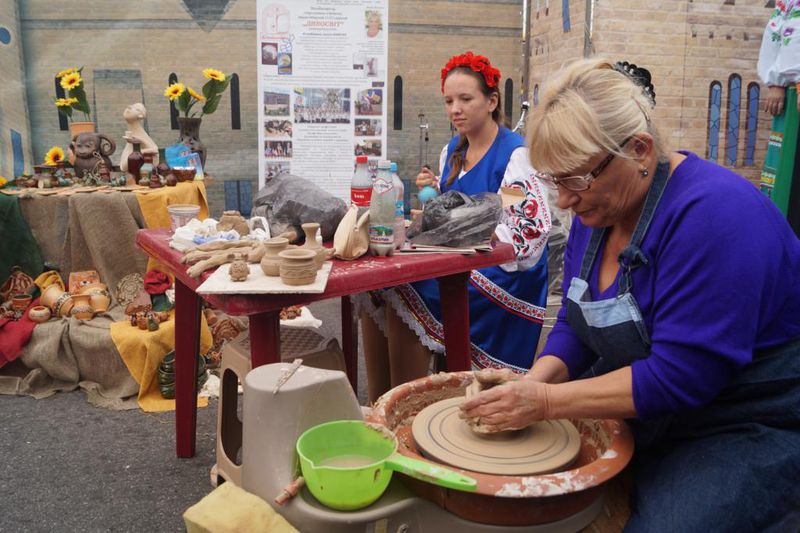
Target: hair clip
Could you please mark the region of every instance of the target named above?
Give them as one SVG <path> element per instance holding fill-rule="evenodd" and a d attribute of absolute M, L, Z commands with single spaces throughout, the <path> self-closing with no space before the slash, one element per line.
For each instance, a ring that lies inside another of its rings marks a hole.
<path fill-rule="evenodd" d="M 625 75 L 633 81 L 637 86 L 641 87 L 644 93 L 655 107 L 656 103 L 656 95 L 652 81 L 651 73 L 646 69 L 625 61 L 621 62 L 615 62 L 613 69 Z"/>

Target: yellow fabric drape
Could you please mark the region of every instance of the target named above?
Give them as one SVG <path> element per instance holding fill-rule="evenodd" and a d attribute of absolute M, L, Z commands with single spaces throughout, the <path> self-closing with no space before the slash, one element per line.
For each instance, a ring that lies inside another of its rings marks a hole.
<path fill-rule="evenodd" d="M 127 320 L 111 324 L 110 331 L 113 342 L 132 376 L 140 386 L 137 404 L 146 412 L 161 412 L 175 409 L 175 400 L 162 399 L 156 370 L 166 354 L 174 349 L 175 335 L 174 309 L 170 319 L 161 323 L 157 331 L 152 332 L 134 327 Z M 212 346 L 212 335 L 201 313 L 201 326 L 200 349 L 202 354 Z M 207 398 L 200 397 L 198 401 L 198 407 L 205 407 L 208 403 Z"/>

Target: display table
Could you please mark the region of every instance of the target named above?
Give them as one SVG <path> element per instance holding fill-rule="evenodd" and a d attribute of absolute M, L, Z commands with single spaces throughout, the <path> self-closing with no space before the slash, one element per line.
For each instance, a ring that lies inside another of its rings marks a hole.
<path fill-rule="evenodd" d="M 282 308 L 292 305 L 305 305 L 312 302 L 337 297 L 342 297 L 342 336 L 348 377 L 355 390 L 357 383 L 357 331 L 353 318 L 349 295 L 425 279 L 437 278 L 441 292 L 447 371 L 469 370 L 470 366 L 469 309 L 466 284 L 471 270 L 507 263 L 514 258 L 513 246 L 499 243 L 493 251 L 470 256 L 454 254 L 400 255 L 384 258 L 366 256 L 354 261 L 335 260 L 325 292 L 320 294 L 204 295 L 205 299 L 215 307 L 231 315 L 243 315 L 249 317 L 252 367 L 280 361 L 279 313 Z M 136 243 L 152 258 L 163 264 L 166 271 L 175 277 L 176 303 L 176 428 L 177 456 L 192 457 L 195 452 L 196 408 L 195 374 L 196 356 L 198 351 L 201 299 L 195 290 L 210 273 L 206 273 L 198 280 L 186 275 L 187 265 L 180 263 L 181 254 L 168 246 L 172 234 L 167 230 L 139 230 Z"/>

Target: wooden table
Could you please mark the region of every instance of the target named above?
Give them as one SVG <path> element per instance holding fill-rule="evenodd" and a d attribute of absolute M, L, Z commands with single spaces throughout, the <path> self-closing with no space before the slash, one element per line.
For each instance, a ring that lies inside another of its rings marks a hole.
<path fill-rule="evenodd" d="M 343 348 L 349 380 L 355 390 L 357 385 L 357 328 L 353 316 L 349 295 L 425 279 L 437 278 L 441 294 L 447 371 L 469 370 L 470 364 L 469 311 L 466 284 L 471 270 L 506 263 L 514 259 L 513 246 L 506 244 L 497 244 L 493 251 L 469 256 L 456 254 L 399 255 L 386 258 L 366 256 L 354 261 L 335 261 L 324 293 L 316 294 L 206 295 L 202 297 L 226 314 L 248 316 L 250 326 L 252 367 L 280 361 L 279 313 L 282 308 L 292 305 L 305 305 L 315 301 L 341 297 Z M 199 340 L 201 299 L 195 290 L 210 273 L 206 273 L 198 280 L 186 275 L 187 265 L 180 263 L 181 253 L 169 247 L 171 232 L 162 229 L 137 231 L 136 244 L 149 255 L 163 264 L 175 278 L 176 332 L 175 346 L 176 404 L 176 436 L 178 457 L 192 457 L 195 453 L 196 421 L 196 369 Z"/>

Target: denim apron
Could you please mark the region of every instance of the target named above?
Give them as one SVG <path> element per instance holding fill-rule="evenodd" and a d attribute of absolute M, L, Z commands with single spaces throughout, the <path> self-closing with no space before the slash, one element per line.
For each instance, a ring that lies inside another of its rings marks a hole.
<path fill-rule="evenodd" d="M 800 531 L 800 338 L 773 349 L 754 353 L 754 358 L 711 403 L 698 409 L 648 420 L 628 420 L 637 442 L 634 463 L 635 487 L 632 499 L 632 514 L 624 530 L 661 532 Z M 650 355 L 650 337 L 632 292 L 631 271 L 650 264 L 640 246 L 667 183 L 669 168 L 668 163 L 659 163 L 630 243 L 619 256 L 620 278 L 616 297 L 592 302 L 588 281 L 605 229 L 595 229 L 584 254 L 579 277 L 571 280 L 566 303 L 566 320 L 579 339 L 591 349 L 598 359 L 584 377 L 593 377 L 627 366 Z"/>

